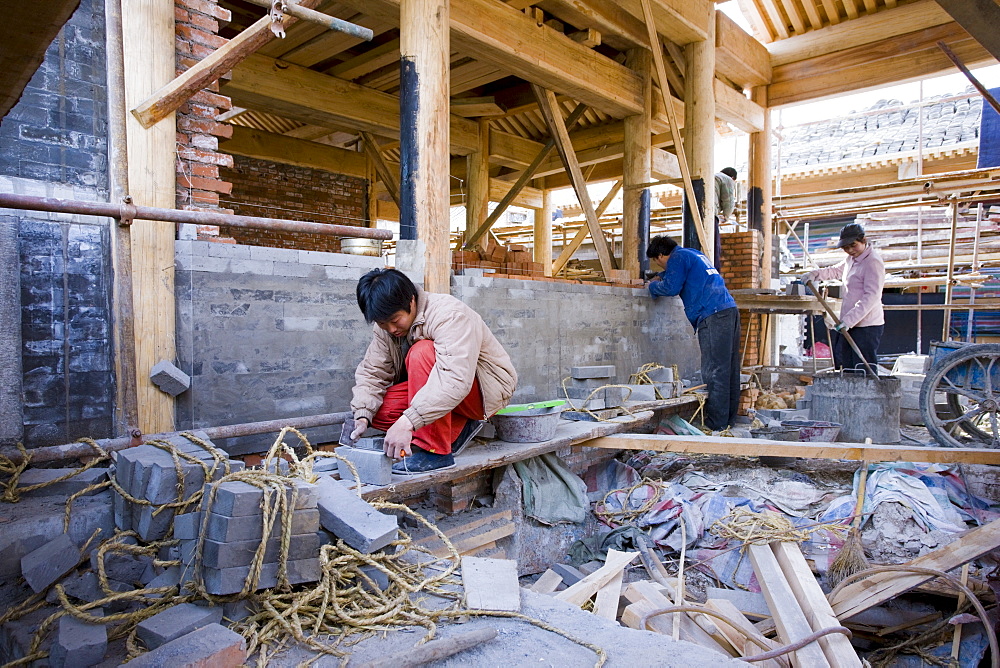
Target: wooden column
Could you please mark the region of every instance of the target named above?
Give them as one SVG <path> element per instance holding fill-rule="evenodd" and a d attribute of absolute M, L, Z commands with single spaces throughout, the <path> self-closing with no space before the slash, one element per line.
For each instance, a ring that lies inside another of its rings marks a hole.
<path fill-rule="evenodd" d="M 642 191 L 637 185 L 651 182 L 652 84 L 651 72 L 652 64 L 652 54 L 648 49 L 635 48 L 628 51 L 626 65 L 640 76 L 642 83 L 644 113 L 624 118 L 623 199 L 623 236 L 621 269 L 627 271 L 630 278 L 640 278 L 639 238 Z"/>
<path fill-rule="evenodd" d="M 174 430 L 174 403 L 171 396 L 160 391 L 149 380 L 150 369 L 161 359 L 176 362 L 175 339 L 174 255 L 175 224 L 135 220 L 132 229 L 132 260 L 137 393 L 138 398 L 139 428 L 145 433 L 168 432 Z M 146 0 L 122 0 L 126 106 L 133 108 L 175 77 L 175 31 L 173 2 Z M 128 172 L 130 194 L 136 204 L 155 207 L 175 208 L 175 160 L 176 126 L 174 113 L 170 114 L 147 130 L 131 114 L 127 115 Z"/>
<path fill-rule="evenodd" d="M 446 293 L 450 291 L 449 207 L 450 203 L 449 146 L 449 84 L 450 16 L 448 0 L 402 0 L 400 7 L 401 87 L 400 91 L 401 127 L 401 239 L 415 239 L 424 245 L 424 288 L 431 292 Z"/>
<path fill-rule="evenodd" d="M 772 271 L 774 224 L 772 220 L 772 195 L 771 116 L 767 102 L 767 90 L 765 86 L 760 86 L 753 89 L 752 94 L 753 101 L 765 108 L 763 130 L 751 134 L 750 143 L 750 171 L 748 179 L 750 190 L 748 194 L 748 217 L 751 228 L 761 229 L 763 253 L 761 279 L 761 288 L 770 288 Z"/>
<path fill-rule="evenodd" d="M 467 155 L 467 177 L 466 190 L 467 194 L 466 209 L 466 227 L 464 239 L 467 243 L 474 232 L 481 226 L 488 216 L 489 190 L 489 122 L 485 120 L 479 120 L 479 149 Z"/>
<path fill-rule="evenodd" d="M 549 189 L 543 189 L 543 208 L 534 209 L 533 261 L 542 264 L 545 276 L 552 276 L 552 215 L 554 209 Z"/>
<path fill-rule="evenodd" d="M 706 238 L 709 244 L 714 244 L 715 231 L 714 168 L 715 107 L 714 84 L 715 60 L 715 20 L 708 21 L 708 36 L 704 41 L 694 42 L 685 47 L 686 64 L 685 81 L 685 124 L 684 128 L 685 148 L 692 180 L 701 180 L 704 185 L 704 200 L 701 204 L 703 213 L 702 220 Z M 710 262 L 714 260 L 714 247 L 701 249 Z"/>

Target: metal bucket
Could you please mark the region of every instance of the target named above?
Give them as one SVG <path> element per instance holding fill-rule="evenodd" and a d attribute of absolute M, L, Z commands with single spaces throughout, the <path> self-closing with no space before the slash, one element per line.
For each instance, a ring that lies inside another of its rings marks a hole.
<path fill-rule="evenodd" d="M 865 438 L 871 438 L 874 443 L 891 444 L 900 442 L 900 414 L 901 386 L 899 379 L 889 376 L 876 377 L 862 373 L 844 372 L 831 372 L 816 375 L 810 393 L 811 398 L 810 419 L 818 421 L 826 421 L 841 424 L 840 440 L 851 442 L 864 442 Z"/>
<path fill-rule="evenodd" d="M 382 241 L 378 239 L 356 238 L 343 238 L 340 243 L 341 253 L 348 254 L 377 257 L 381 256 L 382 248 Z"/>
<path fill-rule="evenodd" d="M 832 442 L 836 440 L 842 428 L 841 424 L 823 421 L 803 420 L 790 420 L 781 422 L 782 426 L 794 428 L 798 430 L 799 436 L 798 440 L 802 442 Z"/>
<path fill-rule="evenodd" d="M 541 442 L 553 439 L 559 422 L 562 411 L 549 408 L 538 408 L 529 410 L 493 416 L 490 421 L 495 427 L 500 440 L 517 443 Z"/>

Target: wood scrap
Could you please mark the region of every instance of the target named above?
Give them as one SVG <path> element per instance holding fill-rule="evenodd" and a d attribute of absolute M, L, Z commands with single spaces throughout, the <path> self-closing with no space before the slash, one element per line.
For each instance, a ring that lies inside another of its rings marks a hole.
<path fill-rule="evenodd" d="M 623 583 L 624 573 L 624 569 L 619 572 L 606 584 L 599 589 L 596 595 L 594 610 L 594 614 L 614 622 L 617 618 Z"/>
<path fill-rule="evenodd" d="M 598 590 L 610 581 L 640 554 L 636 552 L 621 552 L 614 550 L 610 550 L 604 566 L 562 592 L 557 594 L 556 598 L 580 607 L 596 594 Z"/>
<path fill-rule="evenodd" d="M 508 611 L 519 611 L 521 606 L 520 597 L 520 589 L 517 573 L 517 562 L 512 560 L 482 558 L 465 556 L 461 560 L 462 575 L 466 604 L 470 609 Z"/>
<path fill-rule="evenodd" d="M 665 597 L 648 581 L 632 583 L 625 588 L 623 596 L 629 603 L 621 617 L 621 623 L 631 628 L 642 630 L 651 630 L 664 635 L 672 635 L 673 623 L 670 618 L 673 615 L 664 615 L 651 618 L 646 629 L 641 624 L 642 618 L 652 611 L 673 606 L 673 602 Z M 677 613 L 680 617 L 680 639 L 697 644 L 727 656 L 736 656 L 735 650 L 729 651 L 701 628 L 686 613 Z"/>
<path fill-rule="evenodd" d="M 734 627 L 720 620 L 716 620 L 720 631 L 742 657 L 752 656 L 781 647 L 778 643 L 760 634 L 750 621 L 744 616 L 732 602 L 724 599 L 710 599 L 705 602 L 705 607 L 721 614 L 737 623 L 738 627 Z M 791 665 L 786 655 L 778 658 L 757 663 L 764 668 L 787 668 Z M 757 639 L 759 643 L 755 643 L 747 638 L 748 635 Z"/>
<path fill-rule="evenodd" d="M 548 569 L 543 573 L 530 589 L 531 591 L 542 594 L 550 594 L 556 591 L 557 587 L 563 582 L 563 577 L 551 569 Z"/>
<path fill-rule="evenodd" d="M 461 633 L 451 637 L 434 640 L 422 645 L 366 663 L 362 664 L 360 668 L 416 668 L 434 661 L 442 660 L 493 639 L 498 635 L 496 629 L 487 628 Z"/>

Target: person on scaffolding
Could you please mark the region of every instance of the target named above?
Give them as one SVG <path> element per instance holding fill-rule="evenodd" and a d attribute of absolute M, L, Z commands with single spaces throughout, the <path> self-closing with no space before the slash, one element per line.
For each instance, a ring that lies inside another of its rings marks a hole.
<path fill-rule="evenodd" d="M 679 247 L 676 241 L 666 236 L 658 235 L 651 238 L 645 255 L 662 270 L 647 286 L 653 299 L 659 296 L 680 296 L 684 306 L 685 313 L 697 335 L 701 356 L 702 381 L 707 385 L 708 397 L 704 407 L 704 425 L 714 431 L 721 431 L 733 425 L 738 410 L 740 394 L 740 319 L 736 303 L 726 288 L 723 278 L 702 253 L 694 249 Z"/>
<path fill-rule="evenodd" d="M 885 278 L 884 261 L 866 240 L 864 227 L 857 223 L 849 223 L 841 229 L 837 246 L 849 256 L 845 260 L 835 265 L 808 272 L 801 277 L 802 282 L 840 280 L 844 287 L 840 321 L 831 329 L 831 338 L 835 367 L 847 369 L 865 368 L 862 362 L 841 332 L 846 330 L 854 341 L 867 362 L 873 366 L 877 363 L 877 352 L 884 328 L 884 313 L 881 301 Z"/>
<path fill-rule="evenodd" d="M 385 431 L 384 448 L 386 455 L 399 461 L 391 467 L 394 474 L 414 474 L 454 467 L 454 456 L 481 430 L 484 420 L 506 406 L 516 387 L 517 375 L 508 354 L 475 310 L 450 295 L 427 293 L 396 269 L 376 269 L 361 277 L 356 292 L 358 305 L 367 323 L 374 324 L 372 341 L 356 371 L 351 406 L 356 425 L 350 440 L 358 440 L 369 426 Z"/>

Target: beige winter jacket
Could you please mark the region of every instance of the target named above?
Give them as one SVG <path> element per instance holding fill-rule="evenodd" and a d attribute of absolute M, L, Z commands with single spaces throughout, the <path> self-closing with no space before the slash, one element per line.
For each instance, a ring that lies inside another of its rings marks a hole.
<path fill-rule="evenodd" d="M 474 379 L 478 378 L 486 416 L 491 416 L 507 404 L 516 387 L 517 376 L 509 356 L 479 315 L 461 301 L 449 295 L 424 292 L 418 287 L 417 314 L 407 337 L 410 344 L 423 340 L 433 340 L 437 359 L 425 386 L 418 391 L 404 414 L 417 430 L 452 411 L 470 392 Z M 351 406 L 355 419 L 366 418 L 370 422 L 382 403 L 387 388 L 403 379 L 405 371 L 402 338 L 394 338 L 375 324 L 373 328 L 374 336 L 355 374 L 356 379 Z"/>

